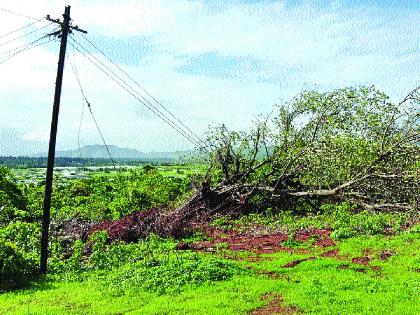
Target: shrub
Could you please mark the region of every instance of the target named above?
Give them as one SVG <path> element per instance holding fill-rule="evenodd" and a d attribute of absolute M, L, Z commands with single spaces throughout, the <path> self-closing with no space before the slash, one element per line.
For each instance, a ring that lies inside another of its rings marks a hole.
<path fill-rule="evenodd" d="M 39 242 L 41 234 L 41 225 L 38 223 L 29 223 L 16 220 L 16 221 L 11 222 L 5 227 L 0 230 L 0 238 L 6 241 L 14 243 L 26 256 L 31 256 L 34 258 L 38 257 L 40 243 Z"/>
<path fill-rule="evenodd" d="M 14 243 L 5 241 L 0 238 L 0 292 L 23 287 L 34 279 L 35 275 L 35 261 L 27 258 L 19 251 L 17 246 Z"/>
<path fill-rule="evenodd" d="M 230 279 L 233 275 L 244 272 L 240 267 L 233 263 L 210 256 L 201 255 L 196 253 L 185 253 L 179 256 L 173 253 L 164 259 L 155 257 L 151 260 L 139 261 L 134 264 L 128 264 L 111 275 L 107 280 L 110 290 L 115 294 L 120 294 L 128 292 L 134 292 L 139 289 L 150 291 L 158 294 L 173 293 L 179 293 L 186 285 L 199 285 L 207 282 L 222 281 Z"/>

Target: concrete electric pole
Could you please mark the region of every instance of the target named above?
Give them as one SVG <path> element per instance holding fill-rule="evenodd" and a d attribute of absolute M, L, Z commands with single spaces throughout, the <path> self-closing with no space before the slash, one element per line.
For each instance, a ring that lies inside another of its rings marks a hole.
<path fill-rule="evenodd" d="M 41 246 L 40 271 L 44 275 L 47 271 L 48 250 L 49 236 L 50 214 L 51 203 L 52 187 L 54 166 L 56 141 L 59 112 L 61 94 L 65 60 L 68 35 L 74 30 L 86 33 L 86 31 L 80 29 L 76 26 L 71 26 L 70 10 L 70 6 L 66 6 L 62 22 L 58 19 L 51 19 L 49 15 L 47 15 L 46 19 L 61 26 L 60 30 L 49 35 L 57 36 L 61 40 L 55 90 L 51 126 L 48 157 L 46 177 L 44 203 L 43 212 Z"/>

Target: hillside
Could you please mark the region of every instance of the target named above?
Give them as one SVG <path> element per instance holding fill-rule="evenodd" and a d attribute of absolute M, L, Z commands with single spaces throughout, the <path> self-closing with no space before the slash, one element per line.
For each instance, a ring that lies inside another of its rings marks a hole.
<path fill-rule="evenodd" d="M 134 159 L 145 160 L 154 159 L 177 160 L 186 156 L 192 155 L 193 151 L 165 152 L 142 152 L 136 149 L 119 147 L 114 145 L 108 145 L 108 148 L 112 157 L 115 159 Z M 109 157 L 106 147 L 103 145 L 95 144 L 93 145 L 87 145 L 80 148 L 80 150 L 78 149 L 59 151 L 56 152 L 56 158 L 78 158 L 101 159 L 108 159 Z M 48 152 L 45 152 L 34 155 L 36 157 L 46 157 Z"/>

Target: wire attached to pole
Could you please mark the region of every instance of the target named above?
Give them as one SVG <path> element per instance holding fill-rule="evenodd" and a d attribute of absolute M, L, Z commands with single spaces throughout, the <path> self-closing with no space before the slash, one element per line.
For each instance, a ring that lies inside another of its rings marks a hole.
<path fill-rule="evenodd" d="M 114 168 L 115 170 L 116 168 L 116 164 L 110 152 L 109 147 L 106 142 L 103 134 L 92 110 L 91 104 L 88 100 L 84 91 L 78 72 L 76 63 L 72 64 L 74 63 L 69 59 L 70 64 L 72 68 L 72 70 L 76 78 L 80 90 L 84 100 L 86 103 L 97 130 L 106 149 L 109 157 Z M 80 133 L 81 123 L 80 121 L 79 130 L 79 135 Z M 73 43 L 71 43 L 73 47 L 73 51 L 75 47 Z M 80 141 L 79 143 L 79 153 L 80 151 Z M 83 115 L 84 110 L 81 114 Z"/>
<path fill-rule="evenodd" d="M 14 38 L 2 43 L 0 43 L 0 47 L 1 47 L 8 44 L 13 42 L 19 39 L 24 38 L 30 35 L 43 29 L 44 29 L 52 24 L 53 23 L 49 23 L 41 27 L 26 33 Z"/>
<path fill-rule="evenodd" d="M 115 62 L 110 58 L 99 48 L 90 40 L 83 34 L 80 34 L 81 36 L 86 41 L 93 47 L 104 57 L 111 63 L 129 79 L 145 93 L 158 105 L 167 113 L 173 118 L 184 128 L 200 143 L 204 144 L 203 140 L 193 131 L 179 119 L 165 106 L 160 102 L 152 95 L 141 85 L 124 70 Z"/>
<path fill-rule="evenodd" d="M 11 35 L 17 32 L 27 28 L 37 23 L 43 19 L 44 18 L 41 18 L 35 21 L 25 25 L 19 28 L 9 32 L 5 34 L 0 36 L 0 39 Z"/>
<path fill-rule="evenodd" d="M 19 54 L 28 50 L 41 46 L 50 42 L 54 40 L 55 39 L 49 39 L 36 45 L 33 45 L 37 42 L 38 42 L 48 36 L 49 35 L 46 35 L 36 40 L 25 46 L 26 47 L 8 56 L 0 62 L 1 65 L 14 57 Z"/>
<path fill-rule="evenodd" d="M 28 19 L 36 20 L 39 19 L 31 16 L 29 16 L 24 14 L 9 10 L 9 9 L 0 8 L 0 11 L 3 11 L 8 13 L 14 15 L 27 18 Z"/>
<path fill-rule="evenodd" d="M 185 138 L 195 146 L 195 147 L 200 148 L 202 147 L 200 143 L 189 135 L 181 128 L 158 109 L 149 102 L 140 94 L 124 80 L 116 74 L 108 67 L 79 43 L 72 37 L 70 37 L 72 41 L 76 44 L 75 48 L 87 59 L 101 71 L 109 77 L 115 82 L 119 85 L 131 95 L 136 98 L 139 102 L 145 106 L 151 111 L 165 122 Z M 86 56 L 87 53 L 90 56 Z"/>

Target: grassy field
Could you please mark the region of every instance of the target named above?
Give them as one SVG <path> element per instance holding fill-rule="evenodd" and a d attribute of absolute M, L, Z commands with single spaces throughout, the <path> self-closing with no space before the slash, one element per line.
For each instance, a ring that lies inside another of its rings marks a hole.
<path fill-rule="evenodd" d="M 132 243 L 126 243 L 103 232 L 91 234 L 87 240 L 75 240 L 65 246 L 57 239 L 53 240 L 49 276 L 42 278 L 30 276 L 32 283 L 26 283 L 24 288 L 0 293 L 0 314 L 278 314 L 420 314 L 420 229 L 417 212 L 372 212 L 355 209 L 348 204 L 324 204 L 317 209 L 301 213 L 290 211 L 277 211 L 270 208 L 234 219 L 223 215 L 214 216 L 212 223 L 184 239 L 164 239 L 156 237 Z M 145 209 L 155 204 L 178 203 L 177 194 L 189 194 L 188 177 L 205 172 L 203 167 L 195 165 L 159 165 L 151 172 L 141 168 L 129 168 L 118 171 L 107 168 L 59 169 L 57 175 L 66 180 L 61 190 L 57 189 L 56 211 L 60 220 L 79 217 L 89 220 L 124 222 L 123 212 L 111 217 L 107 209 Z M 26 186 L 28 208 L 13 213 L 12 219 L 5 217 L 6 224 L 0 229 L 4 249 L 12 242 L 17 254 L 22 253 L 30 260 L 34 257 L 37 265 L 40 227 L 31 209 L 40 209 L 40 187 Z M 20 182 L 42 178 L 43 169 L 12 170 Z M 65 178 L 65 174 L 81 175 L 83 171 L 87 179 Z"/>
<path fill-rule="evenodd" d="M 56 167 L 54 171 L 55 178 L 60 181 L 67 180 L 86 178 L 94 176 L 107 176 L 112 177 L 119 173 L 126 174 L 131 170 L 143 169 L 143 165 L 141 166 L 118 166 L 114 169 L 112 166 L 104 167 L 106 166 L 94 167 Z M 187 176 L 205 172 L 205 166 L 197 165 L 190 165 L 159 165 L 153 166 L 164 176 L 178 177 L 183 178 Z M 45 180 L 46 168 L 20 168 L 18 169 L 12 169 L 13 173 L 20 182 L 39 182 Z"/>
<path fill-rule="evenodd" d="M 97 277 L 88 277 L 82 281 L 45 279 L 29 289 L 0 294 L 0 313 L 5 314 L 247 314 L 255 310 L 264 311 L 276 310 L 272 304 L 281 303 L 281 310 L 291 313 L 324 314 L 420 314 L 419 286 L 420 282 L 420 240 L 417 228 L 413 228 L 395 236 L 374 236 L 356 237 L 336 242 L 336 246 L 326 248 L 311 245 L 311 240 L 296 243 L 289 251 L 282 251 L 270 254 L 256 254 L 252 252 L 236 252 L 220 249 L 213 253 L 199 255 L 212 255 L 225 258 L 244 268 L 245 272 L 234 276 L 230 280 L 207 283 L 196 286 L 183 286 L 181 292 L 161 294 L 142 289 L 116 294 L 100 283 Z M 293 267 L 284 267 L 294 261 Z"/>

